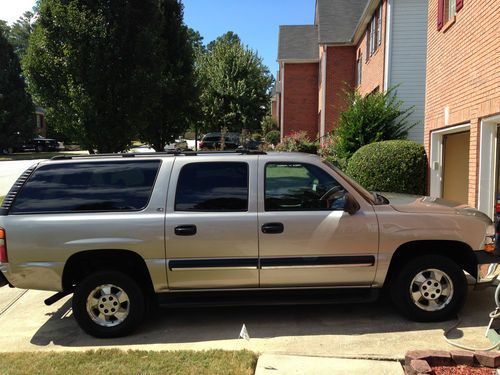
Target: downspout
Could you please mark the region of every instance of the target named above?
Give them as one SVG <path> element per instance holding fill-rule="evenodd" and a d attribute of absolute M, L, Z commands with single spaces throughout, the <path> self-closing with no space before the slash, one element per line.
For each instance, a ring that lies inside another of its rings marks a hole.
<path fill-rule="evenodd" d="M 390 87 L 391 83 L 390 74 L 392 66 L 391 67 L 392 51 L 392 22 L 393 0 L 387 0 L 386 19 L 385 41 L 384 74 L 384 91 L 387 91 Z"/>
<path fill-rule="evenodd" d="M 321 63 L 322 67 L 322 86 L 323 84 L 322 91 L 322 99 L 321 97 L 322 105 L 321 117 L 320 132 L 320 143 L 322 144 L 324 143 L 324 139 L 326 128 L 326 96 L 327 84 L 326 79 L 327 57 L 328 47 L 323 46 L 324 51 L 323 56 Z"/>
<path fill-rule="evenodd" d="M 280 108 L 281 106 L 280 113 L 280 141 L 282 141 L 284 137 L 284 93 L 285 95 L 284 89 L 285 83 L 284 76 L 285 76 L 284 72 L 285 68 L 285 64 L 281 63 L 281 83 L 280 104 Z"/>

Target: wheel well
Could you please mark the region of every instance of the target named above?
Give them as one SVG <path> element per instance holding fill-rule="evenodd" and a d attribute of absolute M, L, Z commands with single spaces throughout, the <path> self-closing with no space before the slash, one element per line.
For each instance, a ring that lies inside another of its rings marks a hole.
<path fill-rule="evenodd" d="M 392 257 L 387 277 L 386 278 L 386 284 L 391 278 L 395 276 L 397 272 L 405 262 L 415 257 L 427 254 L 440 255 L 447 257 L 457 263 L 462 269 L 466 271 L 475 278 L 477 278 L 477 260 L 472 248 L 463 242 L 455 241 L 413 241 L 402 245 L 398 248 Z"/>
<path fill-rule="evenodd" d="M 109 270 L 113 270 L 123 272 L 138 282 L 145 292 L 152 293 L 154 292 L 152 281 L 144 259 L 136 253 L 128 250 L 92 250 L 90 251 L 85 251 L 74 254 L 69 258 L 65 265 L 63 273 L 62 282 L 63 290 L 70 290 L 80 281 L 86 276 L 96 271 Z"/>

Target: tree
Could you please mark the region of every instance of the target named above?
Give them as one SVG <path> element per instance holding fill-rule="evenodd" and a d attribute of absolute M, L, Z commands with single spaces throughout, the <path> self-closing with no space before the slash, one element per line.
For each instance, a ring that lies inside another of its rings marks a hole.
<path fill-rule="evenodd" d="M 195 82 L 194 71 L 194 57 L 196 48 L 200 50 L 203 46 L 200 34 L 193 30 L 187 28 L 183 21 L 183 6 L 179 0 L 160 0 L 159 5 L 157 32 L 155 36 L 155 64 L 152 72 L 148 97 L 151 103 L 148 109 L 149 114 L 147 124 L 140 131 L 141 139 L 148 142 L 158 151 L 163 151 L 165 144 L 184 131 L 191 125 L 197 116 L 198 92 Z"/>
<path fill-rule="evenodd" d="M 334 151 L 334 157 L 341 166 L 345 166 L 350 157 L 361 147 L 368 144 L 388 140 L 399 140 L 407 138 L 408 130 L 417 124 L 410 124 L 408 121 L 409 116 L 413 113 L 413 108 L 403 108 L 404 103 L 397 98 L 395 87 L 384 92 L 379 92 L 363 96 L 358 92 L 353 92 L 348 94 L 348 108 L 341 114 L 337 128 L 333 131 L 333 141 L 330 145 Z"/>
<path fill-rule="evenodd" d="M 111 0 L 41 0 L 39 6 L 39 16 L 23 61 L 29 87 L 37 102 L 46 108 L 51 125 L 74 138 L 90 150 L 97 149 L 101 152 L 114 152 L 126 149 L 144 126 L 147 116 L 149 84 L 155 61 L 153 56 L 155 37 L 155 31 L 150 22 L 155 19 L 157 10 L 152 0 L 131 0 L 125 1 Z"/>
<path fill-rule="evenodd" d="M 33 132 L 34 126 L 34 110 L 31 98 L 25 89 L 25 84 L 21 74 L 21 67 L 17 56 L 8 41 L 4 33 L 5 29 L 0 29 L 0 136 L 0 150 L 12 147 L 17 140 L 19 140 L 19 136 L 24 137 L 30 136 Z"/>
<path fill-rule="evenodd" d="M 27 11 L 10 27 L 9 36 L 9 41 L 14 48 L 17 55 L 22 58 L 24 54 L 28 47 L 29 37 L 33 31 L 35 18 L 35 12 Z"/>
<path fill-rule="evenodd" d="M 269 90 L 272 83 L 272 77 L 259 56 L 254 52 L 243 46 L 239 37 L 230 31 L 209 44 L 206 52 L 198 57 L 196 65 L 201 93 L 200 99 L 203 116 L 202 128 L 206 131 L 217 131 L 226 126 L 228 130 L 238 132 L 244 129 L 254 130 L 259 129 L 263 118 L 267 114 L 270 101 Z"/>

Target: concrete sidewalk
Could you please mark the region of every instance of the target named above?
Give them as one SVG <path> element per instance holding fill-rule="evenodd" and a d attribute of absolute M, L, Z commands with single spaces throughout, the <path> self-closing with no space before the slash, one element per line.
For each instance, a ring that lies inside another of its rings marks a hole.
<path fill-rule="evenodd" d="M 344 374 L 348 375 L 353 374 L 388 375 L 404 375 L 402 365 L 397 361 L 367 360 L 300 356 L 282 355 L 264 354 L 259 357 L 256 370 L 255 375 L 340 375 Z"/>

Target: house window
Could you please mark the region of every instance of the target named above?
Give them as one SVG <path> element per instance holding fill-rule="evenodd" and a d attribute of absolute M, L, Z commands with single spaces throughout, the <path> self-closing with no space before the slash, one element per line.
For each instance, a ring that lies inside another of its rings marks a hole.
<path fill-rule="evenodd" d="M 369 28 L 367 30 L 367 61 L 369 56 L 373 55 L 381 44 L 382 38 L 382 6 L 380 6 L 375 12 L 369 24 Z"/>
<path fill-rule="evenodd" d="M 445 0 L 445 22 L 446 22 L 455 16 L 456 12 L 456 0 Z"/>
<path fill-rule="evenodd" d="M 377 45 L 379 46 L 381 45 L 382 37 L 382 7 L 381 5 L 378 9 L 377 24 Z"/>
<path fill-rule="evenodd" d="M 362 65 L 363 57 L 361 53 L 360 53 L 358 58 L 357 61 L 357 67 L 356 82 L 356 86 L 358 86 L 361 84 L 362 80 Z"/>

